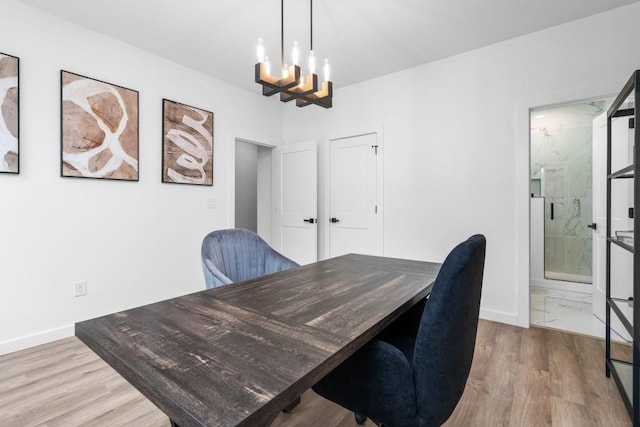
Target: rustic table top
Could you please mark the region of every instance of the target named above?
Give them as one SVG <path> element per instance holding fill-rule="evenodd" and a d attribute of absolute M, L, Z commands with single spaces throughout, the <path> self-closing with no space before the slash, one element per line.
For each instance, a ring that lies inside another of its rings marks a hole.
<path fill-rule="evenodd" d="M 441 264 L 434 263 L 350 254 L 251 280 L 199 292 L 82 322 L 76 324 L 76 335 L 171 418 L 181 426 L 203 426 L 268 425 L 279 412 L 413 305 L 429 293 Z"/>

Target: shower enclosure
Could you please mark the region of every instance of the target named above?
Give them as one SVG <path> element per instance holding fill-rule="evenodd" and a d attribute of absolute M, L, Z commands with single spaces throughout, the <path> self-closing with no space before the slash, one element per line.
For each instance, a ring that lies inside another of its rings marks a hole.
<path fill-rule="evenodd" d="M 544 270 L 544 279 L 550 280 L 576 282 L 588 284 L 592 283 L 592 232 L 590 228 L 592 221 L 592 119 L 604 111 L 609 101 L 603 100 L 532 110 L 530 119 L 531 127 L 531 196 L 537 200 L 532 200 L 532 225 L 539 218 L 541 236 L 532 236 L 532 242 L 536 237 L 542 239 Z M 540 207 L 538 212 L 533 212 L 534 206 Z"/>

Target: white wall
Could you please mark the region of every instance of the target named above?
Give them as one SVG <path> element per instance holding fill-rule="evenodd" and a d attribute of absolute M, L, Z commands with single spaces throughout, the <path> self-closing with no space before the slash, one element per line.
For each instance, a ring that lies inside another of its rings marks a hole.
<path fill-rule="evenodd" d="M 203 289 L 204 285 L 199 254 L 202 237 L 210 230 L 232 226 L 233 146 L 236 137 L 262 141 L 279 141 L 282 133 L 282 108 L 258 94 L 239 89 L 177 64 L 9 0 L 2 0 L 0 7 L 3 23 L 0 27 L 0 52 L 20 57 L 21 175 L 0 175 L 0 237 L 0 354 L 73 333 L 72 324 L 77 321 Z M 60 178 L 60 69 L 70 71 L 138 90 L 140 94 L 140 182 L 122 182 Z M 161 118 L 163 97 L 214 112 L 214 187 L 161 184 Z M 77 298 L 73 297 L 73 283 L 80 280 L 88 281 L 88 296 Z M 207 209 L 207 201 L 215 200 L 216 209 Z"/>
<path fill-rule="evenodd" d="M 309 139 L 324 141 L 320 157 L 321 198 L 320 202 L 321 256 L 327 254 L 327 139 L 341 133 L 348 134 L 355 129 L 384 128 L 384 210 L 384 255 L 441 261 L 455 244 L 474 233 L 485 233 L 488 242 L 481 314 L 485 318 L 528 326 L 529 230 L 529 107 L 613 94 L 619 90 L 633 71 L 640 66 L 640 57 L 635 54 L 640 46 L 640 3 L 630 6 L 355 85 L 337 89 L 334 94 L 334 108 L 328 111 L 312 107 L 305 110 L 304 120 L 294 109 L 285 108 L 285 142 L 292 142 Z M 332 72 L 338 77 L 340 69 Z"/>
<path fill-rule="evenodd" d="M 640 3 L 360 84 L 336 89 L 333 110 L 311 107 L 301 110 L 231 86 L 171 62 L 9 0 L 1 0 L 0 51 L 21 57 L 21 175 L 0 175 L 1 212 L 0 277 L 0 353 L 72 333 L 71 325 L 76 321 L 203 289 L 198 250 L 204 233 L 232 224 L 234 179 L 232 174 L 235 138 L 274 143 L 282 137 L 281 115 L 284 111 L 285 138 L 288 143 L 313 139 L 322 141 L 320 153 L 320 255 L 326 254 L 328 137 L 384 128 L 385 255 L 441 261 L 453 245 L 476 231 L 487 235 L 488 245 L 482 315 L 486 318 L 524 325 L 528 323 L 529 236 L 529 107 L 617 93 L 632 71 L 639 67 Z M 140 91 L 140 182 L 134 183 L 59 178 L 59 69 L 75 72 Z M 160 184 L 161 101 L 164 97 L 215 112 L 214 187 L 203 187 Z M 73 298 L 73 281 L 88 280 L 90 293 L 85 297 Z M 215 199 L 216 209 L 206 209 L 209 199 Z"/>

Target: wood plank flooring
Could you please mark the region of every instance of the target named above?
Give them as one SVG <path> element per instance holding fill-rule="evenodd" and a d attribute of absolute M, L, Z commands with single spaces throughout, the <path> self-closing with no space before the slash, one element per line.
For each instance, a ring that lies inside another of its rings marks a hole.
<path fill-rule="evenodd" d="M 631 422 L 613 381 L 604 375 L 604 342 L 598 339 L 539 328 L 525 329 L 481 320 L 471 373 L 462 400 L 445 426 L 630 426 Z M 0 426 L 170 426 L 167 417 L 75 337 L 0 357 Z M 271 426 L 339 427 L 356 426 L 352 414 L 308 391 L 302 397 L 302 403 L 289 414 L 280 414 Z M 628 357 L 629 348 L 621 346 L 615 350 Z M 368 420 L 366 426 L 374 426 Z"/>

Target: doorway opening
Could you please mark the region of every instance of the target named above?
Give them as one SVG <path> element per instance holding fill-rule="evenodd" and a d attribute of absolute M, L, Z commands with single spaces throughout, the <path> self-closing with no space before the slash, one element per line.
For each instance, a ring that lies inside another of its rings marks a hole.
<path fill-rule="evenodd" d="M 598 278 L 594 276 L 594 223 L 593 208 L 607 196 L 594 191 L 594 184 L 598 185 L 600 177 L 594 174 L 594 166 L 604 153 L 594 149 L 594 120 L 605 113 L 612 101 L 612 97 L 530 109 L 530 213 L 531 217 L 530 240 L 531 244 L 530 277 L 530 324 L 543 326 L 598 336 L 604 336 L 604 324 L 595 314 L 593 300 L 601 296 L 593 291 Z"/>
<path fill-rule="evenodd" d="M 262 237 L 267 243 L 271 243 L 271 179 L 272 147 L 266 146 L 250 141 L 237 138 L 235 142 L 235 198 L 234 223 L 236 228 L 244 228 L 253 231 Z"/>

